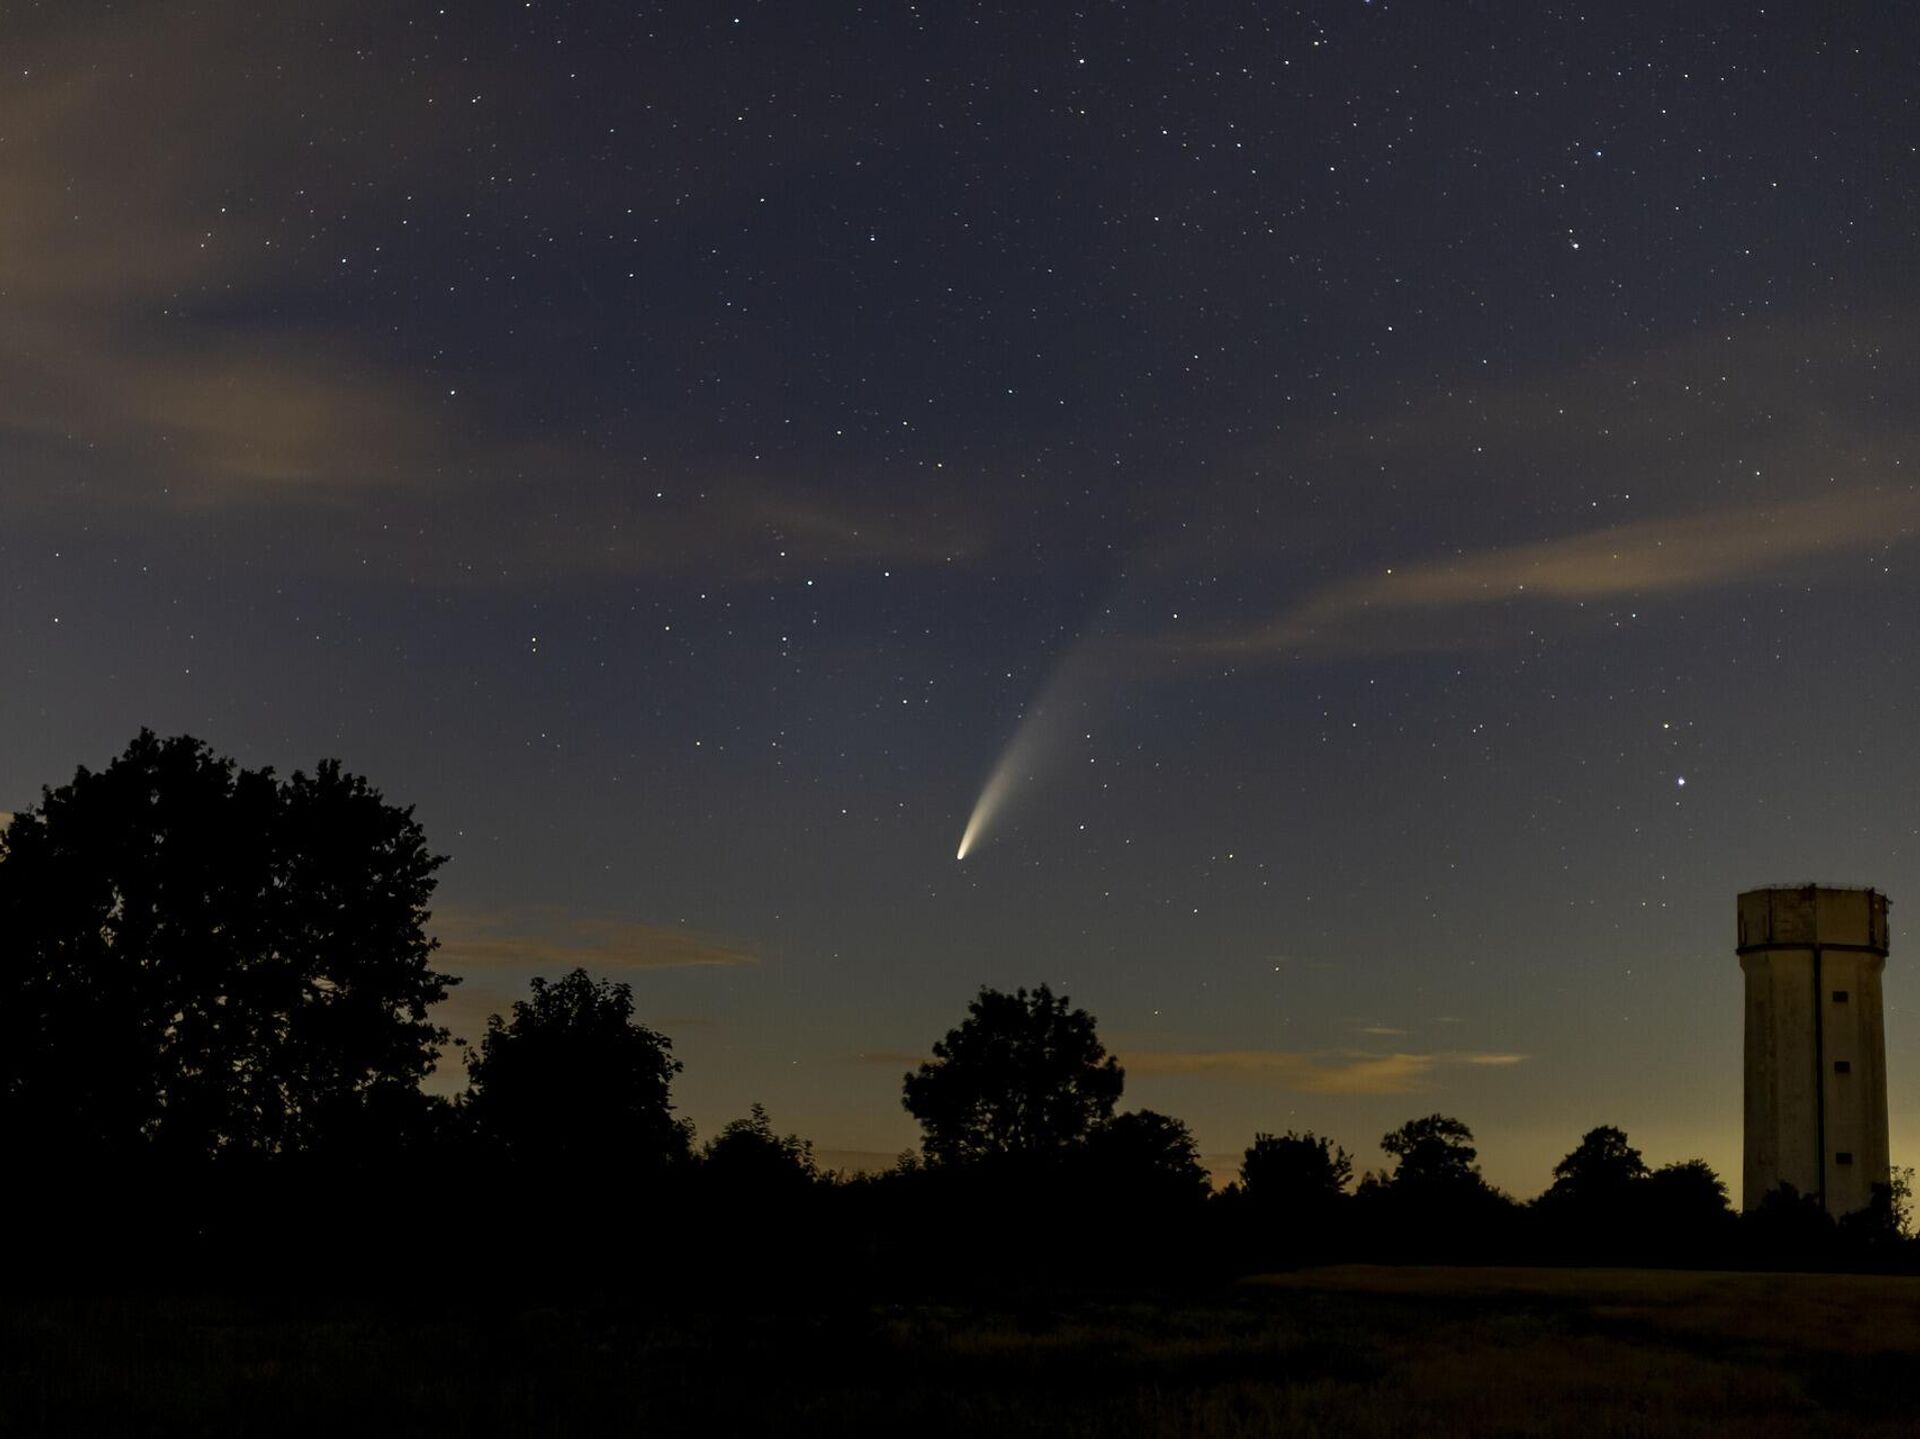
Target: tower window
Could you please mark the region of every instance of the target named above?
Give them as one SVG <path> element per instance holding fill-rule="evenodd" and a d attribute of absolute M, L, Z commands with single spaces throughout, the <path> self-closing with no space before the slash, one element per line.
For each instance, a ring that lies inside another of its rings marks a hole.
<path fill-rule="evenodd" d="M 1832 992 L 1832 1002 L 1838 1004 L 1848 1002 L 1849 996 L 1848 991 L 1842 990 L 1836 990 Z"/>
<path fill-rule="evenodd" d="M 1835 1161 L 1836 1165 L 1851 1165 L 1853 1162 L 1853 1156 L 1852 1152 L 1842 1151 L 1835 1154 Z"/>
<path fill-rule="evenodd" d="M 1849 1060 L 1835 1060 L 1833 1067 L 1835 1074 L 1849 1074 L 1851 1068 Z"/>

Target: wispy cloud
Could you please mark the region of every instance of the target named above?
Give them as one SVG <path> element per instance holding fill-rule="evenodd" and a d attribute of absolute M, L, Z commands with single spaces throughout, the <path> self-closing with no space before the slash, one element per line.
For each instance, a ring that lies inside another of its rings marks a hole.
<path fill-rule="evenodd" d="M 277 39 L 239 4 L 216 0 L 206 5 L 150 4 L 81 25 L 46 26 L 11 53 L 22 69 L 0 101 L 0 284 L 11 310 L 0 344 L 0 434 L 49 440 L 84 434 L 92 448 L 140 460 L 147 494 L 189 503 L 252 488 L 391 480 L 396 464 L 423 470 L 435 420 L 428 386 L 369 355 L 292 326 L 212 318 L 281 287 L 308 287 L 322 264 L 267 206 L 309 127 L 298 102 L 304 86 L 354 85 L 348 50 L 324 73 L 260 82 L 279 67 L 235 63 Z M 377 139 L 341 137 L 333 162 L 308 164 L 301 197 L 315 209 L 345 206 L 360 183 L 383 173 Z M 408 136 L 416 159 L 426 159 L 450 137 L 431 113 Z M 177 76 L 217 72 L 233 84 L 181 85 Z M 333 256 L 336 271 L 355 257 Z"/>
<path fill-rule="evenodd" d="M 492 1014 L 506 1015 L 515 1001 L 526 997 L 531 978 L 554 979 L 577 967 L 600 979 L 629 980 L 646 973 L 673 969 L 738 967 L 758 963 L 761 956 L 748 945 L 682 928 L 599 917 L 584 917 L 551 910 L 484 913 L 455 911 L 437 913 L 427 928 L 441 940 L 434 967 L 460 978 L 436 1010 L 433 1018 L 459 1038 L 477 1041 Z M 696 1017 L 664 1018 L 641 1010 L 639 1020 L 672 1036 L 676 1028 L 702 1027 L 709 1021 Z M 443 1055 L 432 1087 L 449 1093 L 458 1087 L 458 1064 Z"/>
<path fill-rule="evenodd" d="M 1546 540 L 1429 558 L 1338 581 L 1309 594 L 1268 622 L 1180 643 L 1187 652 L 1219 656 L 1301 656 L 1465 647 L 1483 642 L 1486 633 L 1468 622 L 1475 611 L 1499 604 L 1530 603 L 1563 607 L 1708 589 L 1773 577 L 1809 562 L 1848 554 L 1879 554 L 1920 530 L 1920 489 L 1901 487 L 1850 490 L 1799 501 L 1738 507 L 1611 527 Z M 1421 616 L 1451 621 L 1445 628 L 1408 624 Z"/>
<path fill-rule="evenodd" d="M 1524 1062 L 1525 1055 L 1471 1052 L 1370 1054 L 1346 1052 L 1244 1050 L 1204 1052 L 1137 1051 L 1120 1056 L 1131 1077 L 1209 1076 L 1273 1086 L 1294 1092 L 1331 1095 L 1387 1095 L 1411 1093 L 1426 1087 L 1439 1067 L 1453 1065 L 1506 1067 Z"/>
<path fill-rule="evenodd" d="M 729 584 L 940 565 L 975 558 L 992 544 L 992 528 L 981 513 L 933 492 L 891 495 L 845 482 L 832 496 L 808 495 L 812 483 L 790 475 L 783 482 L 715 467 L 696 487 L 682 482 L 659 488 L 637 469 L 609 482 L 605 457 L 585 457 L 561 444 L 516 446 L 509 459 L 487 462 L 510 473 L 469 480 L 462 505 L 442 505 L 433 489 L 409 488 L 385 497 L 378 512 L 317 516 L 336 548 L 384 572 L 403 573 L 453 587 L 490 587 L 565 577 L 576 580 L 637 575 L 700 575 L 704 583 Z M 543 477 L 549 485 L 528 483 L 527 476 Z"/>
<path fill-rule="evenodd" d="M 556 973 L 581 967 L 600 975 L 617 977 L 634 971 L 679 968 L 736 966 L 757 963 L 760 957 L 747 946 L 676 927 L 538 911 L 507 914 L 450 913 L 437 916 L 432 927 L 442 944 L 435 961 L 450 972 L 483 976 L 502 971 Z"/>
<path fill-rule="evenodd" d="M 227 526 L 222 544 L 271 554 L 281 568 L 391 575 L 429 584 L 500 587 L 567 579 L 698 573 L 710 585 L 869 567 L 933 566 L 978 555 L 994 527 L 958 473 L 903 489 L 895 472 L 814 474 L 712 455 L 628 416 L 633 397 L 572 396 L 579 413 L 511 425 L 499 415 L 521 386 L 496 363 L 426 360 L 410 345 L 405 311 L 376 327 L 320 321 L 352 305 L 315 305 L 316 294 L 358 294 L 394 249 L 427 242 L 437 226 L 477 223 L 447 157 L 493 141 L 494 110 L 445 100 L 512 87 L 485 54 L 411 65 L 404 93 L 380 89 L 366 60 L 396 21 L 367 0 L 312 0 L 296 23 L 236 0 L 152 0 L 108 16 L 35 16 L 5 38 L 11 76 L 0 95 L 0 425 L 11 513 L 71 522 L 80 496 L 111 496 L 94 518 L 135 525 L 158 513 Z M 322 100 L 363 117 L 316 140 L 310 114 Z M 284 63 L 304 26 L 330 37 Z"/>

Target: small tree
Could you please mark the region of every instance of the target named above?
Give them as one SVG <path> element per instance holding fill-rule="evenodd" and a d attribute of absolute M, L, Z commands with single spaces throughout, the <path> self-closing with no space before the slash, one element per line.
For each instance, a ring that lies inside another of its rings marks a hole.
<path fill-rule="evenodd" d="M 1283 1135 L 1256 1133 L 1254 1143 L 1245 1151 L 1240 1169 L 1240 1185 L 1249 1202 L 1266 1211 L 1305 1214 L 1325 1209 L 1345 1198 L 1353 1176 L 1351 1159 L 1345 1150 L 1323 1136 L 1290 1132 Z"/>
<path fill-rule="evenodd" d="M 683 1066 L 671 1056 L 671 1040 L 634 1020 L 631 986 L 593 979 L 581 968 L 554 982 L 534 978 L 529 999 L 514 1002 L 510 1021 L 491 1015 L 483 1041 L 468 1057 L 469 1089 L 465 1108 L 484 1146 L 524 1168 L 617 1170 L 656 1174 L 689 1157 L 689 1134 L 671 1115 L 670 1082 Z"/>
<path fill-rule="evenodd" d="M 1243 1154 L 1237 1182 L 1221 1193 L 1216 1210 L 1238 1263 L 1253 1267 L 1296 1264 L 1308 1260 L 1326 1260 L 1344 1253 L 1351 1242 L 1352 1162 L 1346 1151 L 1323 1136 L 1289 1131 L 1282 1136 L 1259 1131 Z"/>
<path fill-rule="evenodd" d="M 1146 1109 L 1123 1113 L 1092 1130 L 1086 1145 L 1087 1171 L 1099 1189 L 1098 1199 L 1108 1204 L 1163 1208 L 1200 1203 L 1210 1190 L 1209 1178 L 1187 1124 L 1175 1118 Z"/>
<path fill-rule="evenodd" d="M 1612 1126 L 1599 1126 L 1587 1132 L 1576 1149 L 1563 1158 L 1553 1169 L 1554 1182 L 1544 1197 L 1549 1201 L 1586 1209 L 1610 1206 L 1617 1208 L 1626 1205 L 1631 1188 L 1649 1174 L 1640 1152 L 1631 1146 L 1624 1132 Z"/>
<path fill-rule="evenodd" d="M 1696 1159 L 1664 1165 L 1630 1184 L 1625 1210 L 1634 1228 L 1623 1236 L 1640 1259 L 1695 1265 L 1723 1262 L 1730 1257 L 1737 1224 L 1728 1200 L 1727 1186 L 1705 1161 Z M 1614 1225 L 1615 1233 L 1622 1233 L 1624 1225 Z"/>
<path fill-rule="evenodd" d="M 1001 1159 L 1059 1157 L 1084 1143 L 1095 1127 L 1109 1119 L 1124 1084 L 1124 1072 L 1098 1041 L 1093 1017 L 1043 985 L 1031 992 L 1022 989 L 1011 995 L 986 987 L 970 1005 L 968 1018 L 933 1047 L 934 1058 L 903 1079 L 903 1104 L 921 1125 L 923 1152 L 932 1164 L 962 1164 Z"/>
<path fill-rule="evenodd" d="M 1901 1238 L 1911 1238 L 1914 1232 L 1913 1213 L 1914 1168 L 1910 1166 L 1892 1168 L 1883 1203 L 1891 1232 Z M 1876 1199 L 1878 1190 L 1881 1186 L 1876 1185 Z"/>
<path fill-rule="evenodd" d="M 1873 1183 L 1868 1204 L 1861 1209 L 1842 1216 L 1838 1222 L 1840 1234 L 1849 1245 L 1870 1255 L 1883 1256 L 1908 1246 L 1911 1227 L 1911 1198 L 1912 1168 L 1894 1169 L 1888 1181 Z"/>
<path fill-rule="evenodd" d="M 1675 1227 L 1716 1223 L 1732 1216 L 1727 1186 L 1705 1160 L 1695 1159 L 1668 1164 L 1651 1172 L 1647 1178 L 1648 1210 L 1651 1221 L 1664 1226 Z"/>
<path fill-rule="evenodd" d="M 1578 1146 L 1554 1167 L 1554 1184 L 1535 1201 L 1534 1208 L 1543 1223 L 1543 1237 L 1565 1257 L 1612 1261 L 1666 1247 L 1667 1237 L 1647 1227 L 1648 1171 L 1639 1151 L 1631 1146 L 1624 1132 L 1612 1126 L 1599 1126 L 1585 1133 Z"/>
<path fill-rule="evenodd" d="M 1482 1187 L 1472 1132 L 1462 1121 L 1436 1114 L 1409 1121 L 1380 1140 L 1380 1149 L 1399 1160 L 1391 1181 L 1393 1187 L 1405 1190 L 1433 1190 Z"/>
<path fill-rule="evenodd" d="M 1806 1265 L 1823 1265 L 1831 1260 L 1838 1228 L 1817 1194 L 1802 1194 L 1793 1184 L 1783 1181 L 1741 1216 L 1741 1229 L 1752 1259 L 1764 1265 L 1783 1267 Z"/>
<path fill-rule="evenodd" d="M 701 1157 L 702 1174 L 725 1189 L 745 1194 L 772 1196 L 805 1188 L 819 1178 L 811 1142 L 794 1135 L 778 1136 L 763 1105 L 754 1102 L 747 1117 L 729 1122 L 706 1146 Z"/>
<path fill-rule="evenodd" d="M 1390 1177 L 1365 1176 L 1356 1194 L 1361 1232 L 1384 1252 L 1407 1258 L 1473 1258 L 1511 1250 L 1515 1209 L 1511 1200 L 1485 1183 L 1477 1167 L 1472 1132 L 1459 1120 L 1437 1114 L 1410 1121 L 1381 1138 L 1381 1148 L 1399 1161 Z"/>

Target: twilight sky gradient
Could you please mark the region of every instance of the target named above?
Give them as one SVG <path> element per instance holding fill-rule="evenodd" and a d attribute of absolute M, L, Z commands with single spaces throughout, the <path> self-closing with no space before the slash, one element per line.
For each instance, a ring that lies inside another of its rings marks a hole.
<path fill-rule="evenodd" d="M 282 770 L 334 756 L 417 810 L 448 864 L 438 914 L 457 1033 L 573 963 L 624 978 L 688 1066 L 676 1093 L 705 1135 L 758 1100 L 831 1155 L 911 1145 L 898 1082 L 980 986 L 1051 982 L 1094 1011 L 1129 1070 L 1128 1099 L 1185 1117 L 1210 1157 L 1235 1155 L 1257 1129 L 1316 1128 L 1376 1166 L 1381 1132 L 1437 1108 L 1475 1128 L 1490 1179 L 1529 1196 L 1588 1126 L 1619 1123 L 1655 1163 L 1702 1155 L 1738 1187 L 1741 987 L 1732 945 L 1738 889 L 1800 879 L 1879 885 L 1895 899 L 1887 1015 L 1895 1164 L 1920 1162 L 1920 953 L 1900 919 L 1920 898 L 1920 125 L 1915 18 L 1898 6 L 1683 4 L 856 4 L 62 0 L 0 14 L 0 812 L 116 754 L 143 723 Z M 954 849 L 1004 751 L 992 810 L 963 864 Z"/>

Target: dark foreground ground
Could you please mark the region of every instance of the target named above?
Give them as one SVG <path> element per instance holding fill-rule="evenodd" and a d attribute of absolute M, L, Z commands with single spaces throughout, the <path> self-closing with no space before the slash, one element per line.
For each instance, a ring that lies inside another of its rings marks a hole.
<path fill-rule="evenodd" d="M 400 1306 L 357 1302 L 124 1299 L 0 1299 L 0 1435 L 728 1434 L 1049 1435 L 1910 1435 L 1920 1428 L 1920 1280 L 1863 1276 L 1347 1267 L 1253 1280 L 1200 1293 L 1054 1296 L 901 1305 L 766 1303 L 739 1313 L 714 1294 L 660 1313 L 622 1304 Z"/>

